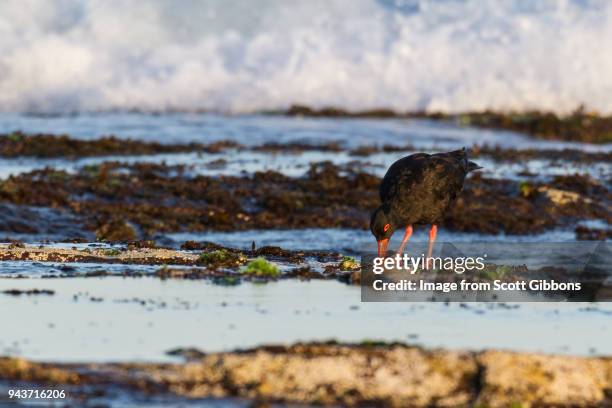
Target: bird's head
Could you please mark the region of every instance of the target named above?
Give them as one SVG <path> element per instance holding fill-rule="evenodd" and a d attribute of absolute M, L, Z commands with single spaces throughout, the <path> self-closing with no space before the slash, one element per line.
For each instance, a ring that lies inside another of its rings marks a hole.
<path fill-rule="evenodd" d="M 378 243 L 378 257 L 385 256 L 389 241 L 395 229 L 392 221 L 389 215 L 389 209 L 384 206 L 379 206 L 372 214 L 370 224 L 370 228 Z"/>

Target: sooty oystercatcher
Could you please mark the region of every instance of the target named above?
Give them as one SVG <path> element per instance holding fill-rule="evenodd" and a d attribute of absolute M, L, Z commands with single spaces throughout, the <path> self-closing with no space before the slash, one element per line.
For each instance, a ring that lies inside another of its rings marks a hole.
<path fill-rule="evenodd" d="M 372 213 L 370 228 L 378 243 L 378 257 L 385 256 L 389 240 L 396 229 L 405 227 L 405 234 L 397 253 L 402 253 L 407 242 L 412 234 L 414 224 L 431 224 L 428 249 L 428 258 L 430 258 L 437 231 L 437 224 L 442 221 L 447 210 L 451 206 L 462 189 L 466 175 L 471 171 L 481 169 L 479 165 L 468 160 L 467 150 L 463 149 L 444 153 L 433 154 L 417 153 L 398 160 L 389 168 L 380 185 L 380 196 L 382 204 Z"/>

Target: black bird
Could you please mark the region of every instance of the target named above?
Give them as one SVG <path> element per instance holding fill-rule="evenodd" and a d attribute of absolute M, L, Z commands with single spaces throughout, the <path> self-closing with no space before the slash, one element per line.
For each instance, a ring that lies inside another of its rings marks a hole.
<path fill-rule="evenodd" d="M 442 221 L 448 209 L 453 203 L 462 189 L 466 175 L 471 171 L 483 168 L 473 162 L 469 161 L 467 151 L 464 149 L 443 153 L 434 154 L 418 153 L 400 159 L 391 165 L 380 184 L 380 196 L 382 204 L 373 212 L 371 217 L 370 228 L 378 243 L 378 256 L 385 256 L 389 240 L 396 229 L 405 227 L 405 234 L 397 253 L 402 253 L 407 242 L 412 234 L 414 224 L 428 224 L 432 225 L 429 236 L 428 257 L 431 257 L 432 248 L 437 234 L 437 224 Z"/>

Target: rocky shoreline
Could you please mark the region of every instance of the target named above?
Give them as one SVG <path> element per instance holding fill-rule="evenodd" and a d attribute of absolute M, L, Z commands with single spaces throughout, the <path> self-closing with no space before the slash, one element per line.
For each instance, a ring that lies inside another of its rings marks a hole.
<path fill-rule="evenodd" d="M 193 359 L 180 364 L 58 364 L 38 363 L 15 358 L 0 358 L 0 383 L 18 383 L 44 387 L 66 388 L 68 395 L 78 395 L 81 400 L 112 394 L 119 388 L 128 393 L 150 395 L 169 395 L 178 398 L 241 398 L 260 403 L 285 403 L 332 406 L 433 407 L 468 406 L 493 407 L 572 407 L 609 406 L 612 402 L 612 360 L 608 357 L 578 357 L 490 350 L 481 352 L 432 350 L 401 344 L 387 344 L 372 342 L 356 345 L 330 342 L 261 347 L 254 349 L 224 353 L 205 354 L 191 353 Z"/>
<path fill-rule="evenodd" d="M 163 163 L 124 163 L 113 161 L 77 167 L 74 172 L 48 168 L 21 173 L 0 181 L 0 230 L 10 238 L 11 234 L 40 234 L 66 240 L 78 239 L 120 242 L 154 238 L 165 233 L 192 231 L 236 231 L 252 229 L 349 228 L 367 229 L 370 211 L 378 205 L 377 189 L 380 179 L 364 168 L 369 164 L 363 158 L 375 154 L 415 150 L 412 146 L 366 146 L 349 148 L 333 141 L 317 145 L 294 143 L 246 146 L 230 141 L 219 141 L 206 144 L 168 144 L 116 138 L 111 136 L 90 140 L 79 140 L 66 135 L 40 134 L 32 135 L 15 132 L 0 136 L 0 156 L 9 159 L 27 157 L 73 159 L 77 157 L 93 157 L 179 153 L 195 153 L 217 158 L 210 163 L 224 167 L 224 159 L 218 159 L 218 153 L 236 150 L 294 155 L 309 151 L 347 154 L 361 159 L 340 166 L 324 161 L 310 163 L 301 177 L 291 177 L 277 171 L 263 171 L 233 176 L 222 175 L 208 176 L 194 174 L 190 165 L 167 165 Z M 521 235 L 539 233 L 556 228 L 575 228 L 577 239 L 602 239 L 610 236 L 609 229 L 592 230 L 575 224 L 582 220 L 599 220 L 612 225 L 609 206 L 612 201 L 608 179 L 584 174 L 551 176 L 544 179 L 522 172 L 519 180 L 489 178 L 480 174 L 473 174 L 442 227 L 452 231 L 492 234 L 504 233 Z M 518 163 L 539 160 L 597 164 L 612 162 L 612 152 L 587 152 L 576 149 L 514 149 L 480 145 L 471 147 L 471 157 L 484 157 L 500 163 Z"/>
<path fill-rule="evenodd" d="M 397 119 L 426 119 L 438 121 L 450 121 L 458 125 L 523 132 L 535 137 L 550 140 L 578 141 L 589 143 L 612 143 L 612 116 L 605 116 L 592 112 L 587 112 L 581 107 L 567 115 L 560 115 L 550 112 L 537 111 L 509 112 L 482 111 L 453 114 L 438 112 L 399 112 L 384 108 L 359 111 L 348 111 L 340 108 L 328 107 L 319 109 L 302 105 L 295 105 L 284 111 L 274 113 L 288 116 L 311 117 L 346 118 Z"/>
<path fill-rule="evenodd" d="M 269 142 L 258 145 L 247 146 L 231 140 L 221 140 L 209 143 L 169 144 L 117 137 L 112 135 L 89 140 L 84 140 L 65 135 L 47 133 L 35 134 L 27 134 L 19 131 L 0 135 L 0 157 L 9 159 L 28 157 L 34 157 L 44 159 L 57 158 L 74 159 L 88 157 L 121 156 L 136 156 L 178 153 L 193 153 L 214 155 L 232 150 L 269 153 L 300 154 L 306 152 L 321 152 L 334 153 L 345 152 L 352 156 L 366 157 L 376 153 L 414 152 L 418 149 L 411 145 L 373 145 L 348 147 L 337 141 L 331 141 L 323 143 L 302 143 L 298 142 L 280 143 Z M 509 162 L 534 159 L 588 163 L 612 161 L 612 152 L 591 152 L 574 148 L 552 149 L 528 149 L 505 148 L 483 144 L 469 146 L 471 157 L 486 157 L 496 161 Z"/>
<path fill-rule="evenodd" d="M 101 164 L 82 167 L 76 174 L 48 168 L 14 176 L 0 182 L 0 206 L 13 206 L 3 214 L 12 215 L 6 220 L 0 215 L 0 230 L 20 232 L 24 228 L 36 232 L 36 225 L 44 225 L 47 215 L 27 210 L 31 207 L 42 207 L 66 212 L 74 225 L 81 225 L 85 231 L 93 232 L 98 240 L 124 242 L 141 239 L 150 239 L 159 234 L 184 231 L 236 231 L 252 229 L 331 228 L 368 228 L 370 211 L 378 205 L 378 177 L 351 166 L 338 166 L 328 162 L 312 163 L 303 177 L 294 178 L 275 171 L 257 172 L 251 175 L 235 176 L 216 176 L 190 175 L 188 166 L 145 163 L 131 164 L 106 162 Z M 475 173 L 467 182 L 465 188 L 442 225 L 449 230 L 490 234 L 532 234 L 560 227 L 572 226 L 579 220 L 600 220 L 612 225 L 612 213 L 608 210 L 612 197 L 608 186 L 588 176 L 578 175 L 556 176 L 549 181 L 522 181 L 487 178 Z M 13 214 L 20 211 L 24 213 L 23 217 Z"/>
<path fill-rule="evenodd" d="M 103 265 L 112 265 L 125 266 L 121 276 L 126 277 L 138 277 L 149 276 L 161 279 L 209 280 L 222 285 L 235 285 L 245 281 L 263 282 L 280 279 L 325 279 L 338 280 L 345 283 L 360 284 L 360 265 L 355 259 L 333 252 L 307 251 L 290 251 L 277 247 L 265 246 L 257 249 L 245 250 L 224 247 L 208 242 L 187 242 L 182 245 L 182 250 L 155 247 L 151 242 L 131 242 L 126 247 L 101 247 L 95 243 L 81 249 L 73 248 L 55 248 L 42 245 L 28 245 L 18 242 L 7 244 L 0 244 L 0 262 L 12 261 L 27 262 L 46 262 L 62 264 L 57 273 L 45 274 L 41 278 L 79 278 L 111 276 L 116 275 L 107 271 Z M 92 263 L 101 266 L 93 272 L 80 273 L 76 268 L 69 266 L 74 263 Z M 153 273 L 145 273 L 130 266 L 159 266 Z M 26 277 L 19 274 L 15 276 L 5 276 L 5 278 L 16 279 Z M 278 270 L 277 264 L 283 265 L 283 271 Z M 312 266 L 315 262 L 318 266 L 316 271 Z"/>

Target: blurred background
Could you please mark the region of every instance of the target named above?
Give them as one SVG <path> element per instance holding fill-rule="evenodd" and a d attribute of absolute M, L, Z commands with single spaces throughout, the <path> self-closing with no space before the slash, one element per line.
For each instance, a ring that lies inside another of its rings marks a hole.
<path fill-rule="evenodd" d="M 332 106 L 355 110 L 385 107 L 402 111 L 532 110 L 538 109 L 567 114 L 581 105 L 601 113 L 611 113 L 612 55 L 608 39 L 612 37 L 612 5 L 606 0 L 481 1 L 459 0 L 376 0 L 285 2 L 266 0 L 250 2 L 236 0 L 167 2 L 69 1 L 40 2 L 34 1 L 4 1 L 0 6 L 0 104 L 1 110 L 41 113 L 63 113 L 104 110 L 193 111 L 201 110 L 238 113 L 285 109 L 296 103 L 315 107 Z"/>

